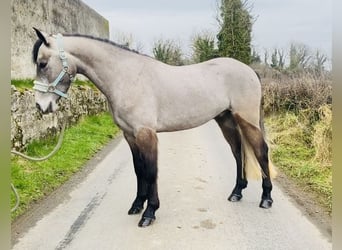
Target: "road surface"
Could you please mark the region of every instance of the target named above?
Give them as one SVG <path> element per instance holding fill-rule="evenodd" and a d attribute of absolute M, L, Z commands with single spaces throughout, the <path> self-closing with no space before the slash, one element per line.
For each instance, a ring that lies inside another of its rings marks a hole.
<path fill-rule="evenodd" d="M 147 228 L 139 228 L 137 225 L 141 215 L 129 216 L 127 212 L 135 196 L 136 184 L 130 151 L 127 144 L 122 138 L 112 145 L 113 150 L 100 154 L 83 178 L 52 195 L 52 201 L 43 203 L 34 216 L 14 229 L 21 233 L 15 237 L 13 250 L 28 250 L 71 249 L 75 250 L 152 249 L 252 249 L 270 249 L 275 250 L 301 249 L 320 250 L 332 248 L 331 242 L 291 201 L 275 184 L 273 193 L 274 203 L 271 209 L 265 210 L 258 207 L 261 194 L 261 182 L 251 180 L 248 187 L 244 192 L 244 196 L 240 203 L 231 203 L 226 200 L 235 183 L 235 162 L 229 148 L 216 124 L 210 122 L 200 127 L 187 131 L 159 134 L 159 193 L 161 205 L 156 214 L 157 218 L 153 225 Z"/>

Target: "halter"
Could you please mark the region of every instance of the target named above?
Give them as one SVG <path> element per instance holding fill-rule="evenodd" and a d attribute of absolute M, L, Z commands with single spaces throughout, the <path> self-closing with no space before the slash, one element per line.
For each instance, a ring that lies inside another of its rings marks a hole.
<path fill-rule="evenodd" d="M 49 82 L 48 84 L 35 80 L 33 89 L 34 89 L 41 92 L 45 92 L 54 93 L 62 97 L 66 98 L 68 97 L 66 93 L 64 93 L 56 88 L 56 87 L 62 80 L 66 73 L 68 75 L 71 81 L 73 80 L 73 76 L 68 71 L 69 67 L 67 61 L 67 60 L 63 46 L 62 36 L 61 34 L 57 34 L 56 36 L 59 53 L 59 56 L 62 62 L 63 68 L 60 73 L 55 80 L 50 84 Z"/>

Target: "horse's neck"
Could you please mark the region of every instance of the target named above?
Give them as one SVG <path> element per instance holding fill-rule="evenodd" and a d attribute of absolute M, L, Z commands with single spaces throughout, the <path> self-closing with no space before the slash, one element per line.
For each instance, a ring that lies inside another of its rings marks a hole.
<path fill-rule="evenodd" d="M 117 88 L 114 83 L 118 83 L 117 79 L 120 66 L 120 61 L 125 57 L 130 56 L 130 52 L 107 43 L 87 38 L 79 37 L 66 37 L 66 50 L 73 55 L 77 65 L 77 73 L 84 75 L 94 83 L 107 98 L 112 98 L 107 94 L 114 92 L 110 90 Z"/>

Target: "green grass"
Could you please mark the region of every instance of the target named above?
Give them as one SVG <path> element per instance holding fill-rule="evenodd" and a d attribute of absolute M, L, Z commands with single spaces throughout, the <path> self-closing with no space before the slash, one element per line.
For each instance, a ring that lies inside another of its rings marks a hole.
<path fill-rule="evenodd" d="M 269 137 L 271 144 L 271 152 L 272 160 L 277 167 L 288 176 L 298 183 L 303 190 L 308 192 L 312 192 L 318 197 L 318 201 L 331 212 L 332 206 L 332 180 L 331 161 L 324 164 L 316 159 L 316 150 L 312 143 L 313 134 L 309 131 L 313 131 L 313 129 L 300 119 L 301 118 L 293 113 L 282 113 L 268 117 L 265 121 Z"/>
<path fill-rule="evenodd" d="M 87 80 L 86 81 L 80 80 L 76 78 L 74 82 L 71 84 L 74 86 L 87 86 L 93 89 L 96 89 L 96 87 L 91 81 Z"/>
<path fill-rule="evenodd" d="M 33 79 L 12 79 L 11 81 L 11 85 L 13 85 L 18 89 L 16 90 L 22 91 L 33 88 Z M 80 80 L 76 78 L 74 82 L 71 84 L 74 86 L 87 86 L 92 88 L 96 88 L 94 84 L 91 81 L 87 80 L 86 81 Z"/>
<path fill-rule="evenodd" d="M 90 116 L 83 119 L 75 126 L 66 129 L 62 146 L 58 153 L 48 160 L 41 162 L 35 162 L 29 161 L 14 155 L 11 160 L 11 178 L 20 195 L 21 202 L 17 211 L 12 214 L 12 220 L 25 212 L 29 208 L 31 204 L 39 200 L 50 193 L 71 177 L 77 171 L 97 152 L 116 135 L 119 130 L 113 123 L 111 116 L 107 113 L 94 116 Z M 57 138 L 50 138 L 43 141 L 37 141 L 30 144 L 25 153 L 31 156 L 42 156 L 47 154 L 53 149 L 57 142 Z M 15 203 L 15 198 L 13 194 L 11 196 L 11 208 Z"/>
<path fill-rule="evenodd" d="M 12 79 L 11 81 L 11 85 L 14 85 L 19 91 L 21 90 L 32 89 L 33 87 L 33 79 Z"/>

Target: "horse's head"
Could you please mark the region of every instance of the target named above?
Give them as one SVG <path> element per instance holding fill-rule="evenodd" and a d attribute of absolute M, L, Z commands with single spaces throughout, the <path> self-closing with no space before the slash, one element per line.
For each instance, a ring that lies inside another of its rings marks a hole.
<path fill-rule="evenodd" d="M 66 91 L 67 92 L 73 79 L 76 74 L 76 65 L 71 61 L 72 56 L 65 51 L 64 52 L 63 39 L 61 34 L 49 36 L 35 28 L 38 38 L 33 48 L 33 60 L 36 65 L 36 79 L 34 83 L 36 105 L 43 113 L 47 113 L 56 111 L 58 107 L 58 100 L 62 97 L 67 97 Z"/>

